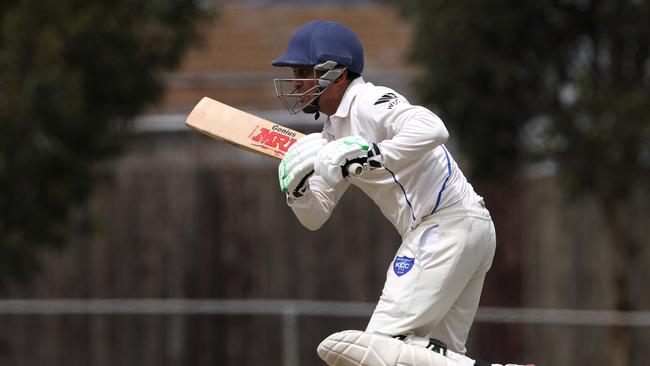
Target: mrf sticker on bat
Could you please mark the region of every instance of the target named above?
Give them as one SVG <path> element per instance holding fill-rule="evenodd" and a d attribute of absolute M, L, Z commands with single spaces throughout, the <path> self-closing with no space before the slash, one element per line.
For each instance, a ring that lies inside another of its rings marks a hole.
<path fill-rule="evenodd" d="M 262 149 L 272 150 L 275 155 L 282 157 L 297 140 L 295 131 L 277 125 L 273 125 L 270 129 L 260 126 L 255 127 L 249 137 L 252 142 L 252 145 Z"/>

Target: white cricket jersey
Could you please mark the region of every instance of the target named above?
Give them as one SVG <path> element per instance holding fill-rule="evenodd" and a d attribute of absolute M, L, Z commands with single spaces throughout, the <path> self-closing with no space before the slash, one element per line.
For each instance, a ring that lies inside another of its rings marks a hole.
<path fill-rule="evenodd" d="M 423 218 L 449 207 L 475 207 L 483 199 L 475 193 L 444 144 L 448 138 L 448 131 L 439 117 L 424 107 L 411 105 L 405 98 L 389 88 L 373 85 L 359 77 L 352 82 L 346 91 L 335 114 L 329 117 L 324 125 L 323 137 L 330 141 L 347 136 L 358 135 L 370 142 L 375 142 L 379 145 L 385 164 L 384 168 L 364 172 L 360 177 L 350 177 L 335 186 L 330 186 L 320 177 L 314 174 L 309 179 L 309 189 L 303 197 L 288 200 L 289 205 L 301 223 L 311 230 L 316 230 L 326 222 L 337 203 L 350 184 L 357 186 L 378 205 L 381 211 L 395 227 L 402 236 L 406 235 L 410 228 L 415 228 Z"/>

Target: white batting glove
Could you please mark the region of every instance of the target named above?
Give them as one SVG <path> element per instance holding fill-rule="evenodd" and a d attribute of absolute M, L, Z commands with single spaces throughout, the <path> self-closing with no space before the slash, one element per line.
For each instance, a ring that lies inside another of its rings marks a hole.
<path fill-rule="evenodd" d="M 365 170 L 371 170 L 383 167 L 383 160 L 378 145 L 374 143 L 370 143 L 360 136 L 350 136 L 338 139 L 328 143 L 325 147 L 319 150 L 314 165 L 315 172 L 331 185 L 339 184 L 348 174 L 347 167 L 349 164 L 356 163 L 361 164 Z"/>
<path fill-rule="evenodd" d="M 308 188 L 307 178 L 314 172 L 314 163 L 318 150 L 327 144 L 327 140 L 322 137 L 320 133 L 312 133 L 300 139 L 290 147 L 278 167 L 278 173 L 281 190 L 288 193 L 294 197 L 301 197 Z"/>

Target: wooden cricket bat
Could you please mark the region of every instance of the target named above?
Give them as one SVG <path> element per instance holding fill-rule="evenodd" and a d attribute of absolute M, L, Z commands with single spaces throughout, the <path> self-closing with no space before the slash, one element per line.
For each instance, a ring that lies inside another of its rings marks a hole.
<path fill-rule="evenodd" d="M 203 97 L 187 117 L 186 124 L 200 132 L 214 138 L 253 152 L 281 159 L 292 144 L 305 135 L 299 132 L 245 112 L 214 100 L 208 97 Z"/>
<path fill-rule="evenodd" d="M 193 109 L 186 119 L 186 124 L 200 132 L 214 138 L 253 152 L 281 159 L 287 151 L 296 141 L 305 135 L 299 132 L 245 112 L 204 96 Z M 361 164 L 350 162 L 344 166 L 344 176 L 348 175 L 359 176 L 363 173 L 365 167 Z"/>

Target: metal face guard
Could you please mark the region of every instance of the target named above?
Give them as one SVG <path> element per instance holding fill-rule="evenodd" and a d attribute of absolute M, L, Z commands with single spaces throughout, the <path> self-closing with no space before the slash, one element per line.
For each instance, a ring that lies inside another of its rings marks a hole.
<path fill-rule="evenodd" d="M 333 61 L 328 61 L 314 66 L 314 78 L 308 79 L 297 79 L 293 78 L 277 79 L 273 79 L 276 94 L 279 98 L 285 107 L 291 114 L 295 114 L 301 111 L 308 113 L 317 113 L 319 108 L 317 98 L 339 78 L 346 70 L 346 68 L 336 68 L 337 64 Z M 293 83 L 297 81 L 307 81 L 312 82 L 316 85 L 301 93 L 296 91 Z M 316 70 L 322 75 L 316 77 Z"/>
<path fill-rule="evenodd" d="M 324 90 L 317 85 L 318 79 L 273 79 L 276 94 L 286 109 L 288 110 L 290 114 L 296 114 L 314 103 L 317 98 L 321 95 Z M 303 92 L 297 92 L 297 90 L 294 86 L 294 81 L 307 81 L 316 82 L 316 85 Z"/>

